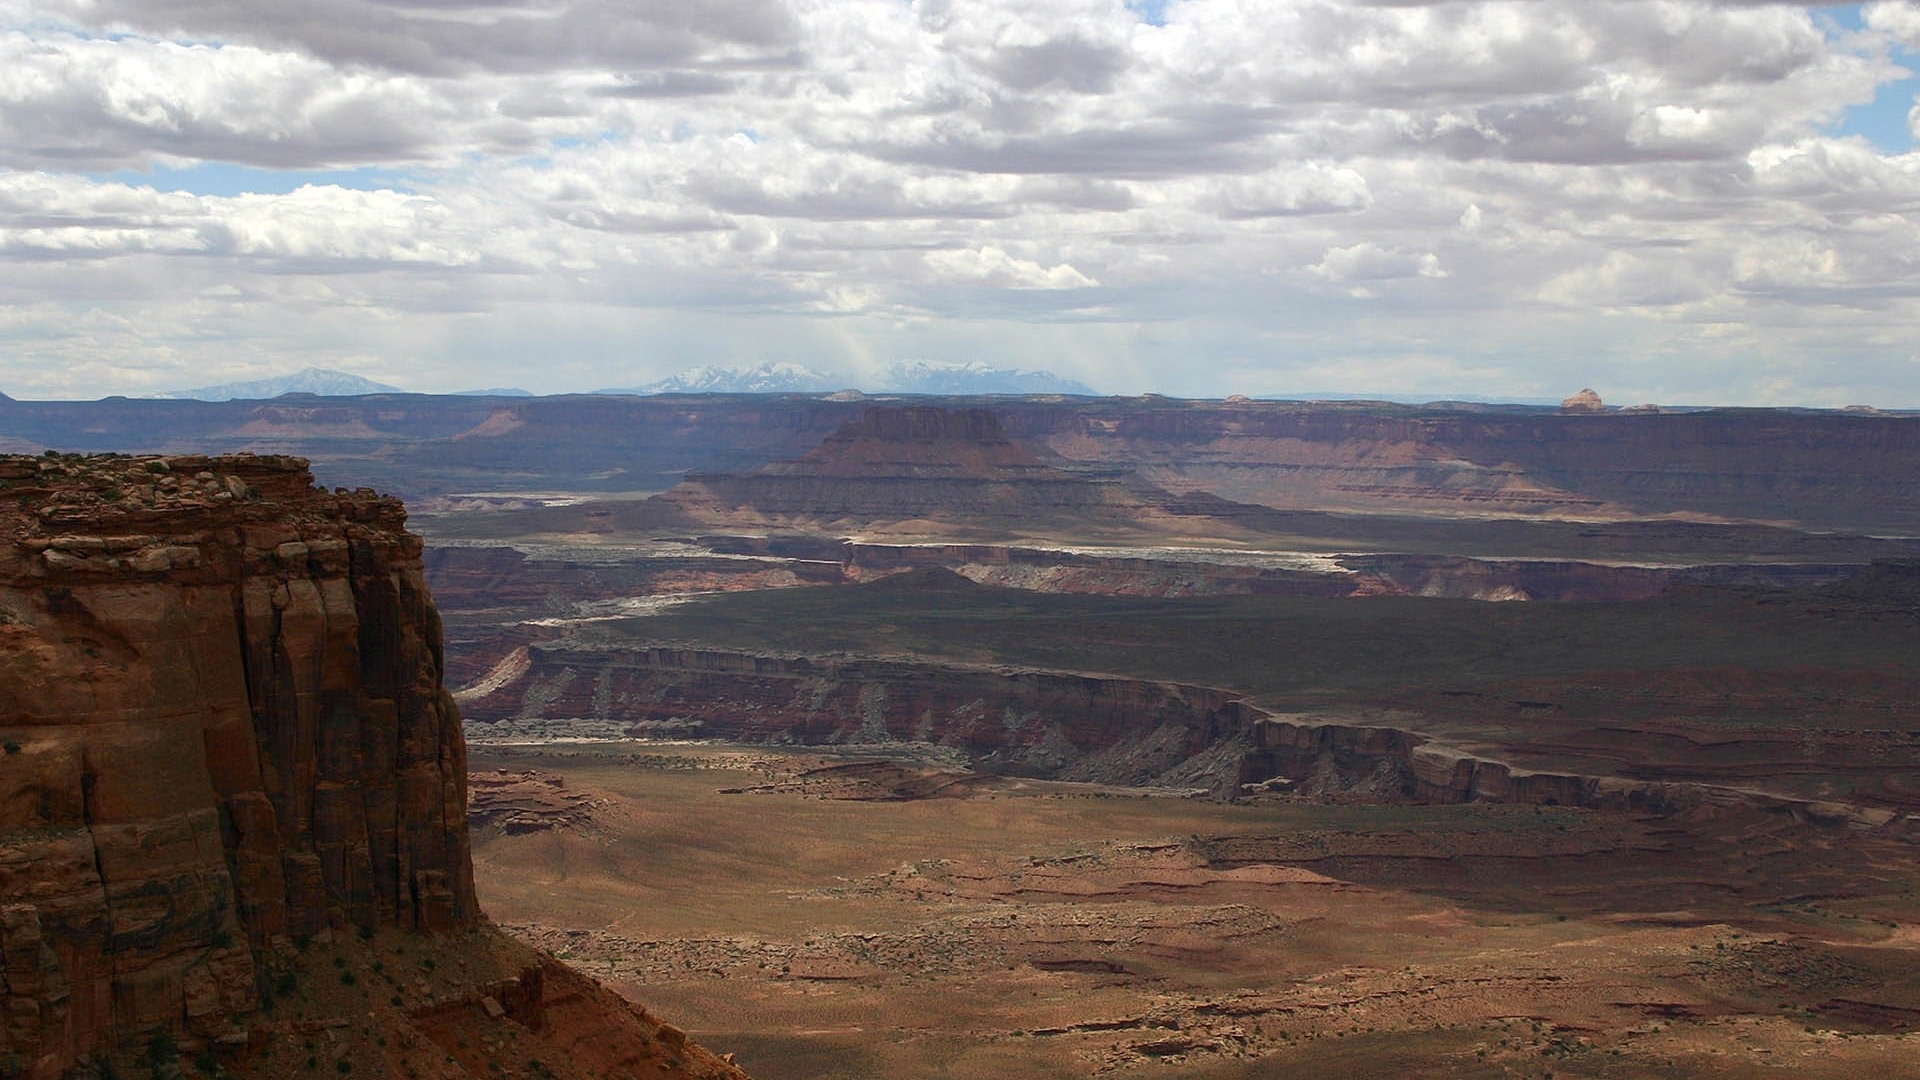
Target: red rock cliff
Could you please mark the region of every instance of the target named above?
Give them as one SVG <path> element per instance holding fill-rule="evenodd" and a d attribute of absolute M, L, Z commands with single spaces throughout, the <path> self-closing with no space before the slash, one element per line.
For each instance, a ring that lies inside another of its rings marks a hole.
<path fill-rule="evenodd" d="M 401 504 L 373 493 L 317 490 L 302 459 L 245 456 L 209 458 L 0 458 L 0 973 L 5 979 L 0 1054 L 33 1076 L 54 1075 L 97 1047 L 166 1028 L 216 1038 L 257 1007 L 256 955 L 291 936 L 344 927 L 454 928 L 477 920 L 464 820 L 464 750 L 457 713 L 442 687 L 438 621 L 422 580 L 419 539 L 405 530 Z"/>

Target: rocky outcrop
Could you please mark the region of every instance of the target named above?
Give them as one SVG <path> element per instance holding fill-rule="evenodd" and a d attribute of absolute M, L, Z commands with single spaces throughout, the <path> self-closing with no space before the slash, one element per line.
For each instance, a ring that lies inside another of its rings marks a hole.
<path fill-rule="evenodd" d="M 293 938 L 349 928 L 455 929 L 477 920 L 464 819 L 465 760 L 457 713 L 442 687 L 439 625 L 422 577 L 419 539 L 405 530 L 401 504 L 370 491 L 316 490 L 304 460 L 270 457 L 74 458 L 0 458 L 0 908 L 0 969 L 6 973 L 0 1051 L 33 1077 L 54 1076 L 94 1049 L 168 1030 L 207 1040 L 231 1034 L 258 1005 L 259 956 Z"/>
<path fill-rule="evenodd" d="M 1597 414 L 1605 412 L 1605 406 L 1600 396 L 1592 389 L 1586 388 L 1561 401 L 1559 408 L 1563 414 Z"/>
<path fill-rule="evenodd" d="M 1920 805 L 1868 805 L 1768 791 L 1743 776 L 1738 783 L 1720 783 L 1676 768 L 1670 775 L 1636 776 L 1630 770 L 1606 775 L 1549 769 L 1530 769 L 1471 753 L 1407 730 L 1265 715 L 1250 726 L 1251 749 L 1239 760 L 1239 790 L 1249 792 L 1282 791 L 1323 798 L 1447 805 L 1475 802 L 1569 807 L 1666 814 L 1734 807 L 1781 812 L 1803 820 L 1920 839 Z"/>
<path fill-rule="evenodd" d="M 469 802 L 469 822 L 475 830 L 494 829 L 510 834 L 589 827 L 594 821 L 595 800 L 586 794 L 568 789 L 562 776 L 527 770 L 512 772 L 503 769 L 490 772 L 471 773 L 468 778 Z"/>

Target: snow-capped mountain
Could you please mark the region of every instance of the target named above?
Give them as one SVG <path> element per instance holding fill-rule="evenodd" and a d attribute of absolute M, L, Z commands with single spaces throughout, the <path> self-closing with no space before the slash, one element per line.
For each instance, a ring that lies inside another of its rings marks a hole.
<path fill-rule="evenodd" d="M 754 367 L 699 366 L 638 387 L 597 391 L 604 394 L 817 393 L 852 387 L 871 392 L 937 395 L 1014 395 L 1047 394 L 1096 395 L 1087 385 L 1046 371 L 994 367 L 984 363 L 910 360 L 895 362 L 877 374 L 864 377 L 822 373 L 792 362 L 767 362 Z"/>
<path fill-rule="evenodd" d="M 309 368 L 294 375 L 158 393 L 151 397 L 164 399 L 214 401 L 268 399 L 291 393 L 305 393 L 323 396 L 355 396 L 368 394 L 404 392 L 397 387 L 336 370 Z"/>
<path fill-rule="evenodd" d="M 994 367 L 978 361 L 961 363 L 924 360 L 904 360 L 890 365 L 883 374 L 880 389 L 894 392 L 932 395 L 1061 394 L 1094 396 L 1096 392 L 1085 384 L 1041 370 L 1023 370 Z"/>
<path fill-rule="evenodd" d="M 797 364 L 782 362 L 767 362 L 751 368 L 699 366 L 639 387 L 597 391 L 604 394 L 635 394 L 639 395 L 719 393 L 808 393 L 834 390 L 844 384 L 829 376 Z"/>

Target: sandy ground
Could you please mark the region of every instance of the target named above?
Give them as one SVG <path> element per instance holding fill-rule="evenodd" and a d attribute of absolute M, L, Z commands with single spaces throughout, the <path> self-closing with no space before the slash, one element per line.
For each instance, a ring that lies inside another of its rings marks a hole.
<path fill-rule="evenodd" d="M 839 757 L 695 746 L 632 748 L 605 744 L 476 749 L 474 767 L 558 776 L 594 813 L 556 828 L 478 834 L 474 861 L 484 904 L 500 923 L 668 1017 L 765 1080 L 844 1077 L 1275 1076 L 1311 1069 L 1345 1076 L 1836 1077 L 1920 1075 L 1920 884 L 1909 845 L 1761 814 L 1679 822 L 1530 807 L 1365 807 L 1274 800 L 1240 804 L 989 780 L 962 782 L 926 763 L 849 770 Z"/>

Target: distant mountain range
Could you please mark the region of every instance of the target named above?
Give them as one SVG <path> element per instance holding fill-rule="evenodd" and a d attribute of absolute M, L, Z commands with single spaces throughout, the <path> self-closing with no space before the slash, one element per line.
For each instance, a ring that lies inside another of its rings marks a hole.
<path fill-rule="evenodd" d="M 1016 394 L 1057 394 L 1095 396 L 1097 392 L 1083 383 L 1042 370 L 1023 370 L 995 367 L 979 362 L 956 363 L 920 360 L 894 362 L 886 371 L 880 389 L 900 393 L 947 395 Z"/>
<path fill-rule="evenodd" d="M 943 395 L 1048 394 L 1093 395 L 1097 392 L 1082 383 L 1044 371 L 994 367 L 980 362 L 959 363 L 921 360 L 897 361 L 872 379 L 849 379 L 826 374 L 794 363 L 768 362 L 754 367 L 694 367 L 667 378 L 635 387 L 603 390 L 602 394 L 817 393 L 847 388 L 886 393 Z"/>
<path fill-rule="evenodd" d="M 604 389 L 595 393 L 632 395 L 785 393 L 814 394 L 850 389 L 881 393 L 957 396 L 1056 394 L 1094 396 L 1098 393 L 1086 384 L 1045 371 L 995 367 L 978 361 L 962 363 L 921 360 L 897 361 L 875 375 L 860 379 L 824 373 L 793 362 L 769 362 L 750 367 L 697 366 L 637 387 Z M 163 392 L 149 395 L 157 399 L 213 401 L 269 399 L 292 393 L 343 396 L 407 392 L 400 388 L 336 370 L 309 368 L 293 375 Z M 470 396 L 534 396 L 522 388 L 495 388 L 458 392 Z"/>
<path fill-rule="evenodd" d="M 304 393 L 322 396 L 354 396 L 370 394 L 404 392 L 400 388 L 336 370 L 309 368 L 293 375 L 158 393 L 150 396 L 160 399 L 214 401 L 268 399 L 291 393 Z"/>
<path fill-rule="evenodd" d="M 644 395 L 720 393 L 807 393 L 831 391 L 843 385 L 831 377 L 797 364 L 780 362 L 767 362 L 752 368 L 696 366 L 669 377 L 635 387 L 605 389 L 596 393 Z"/>

